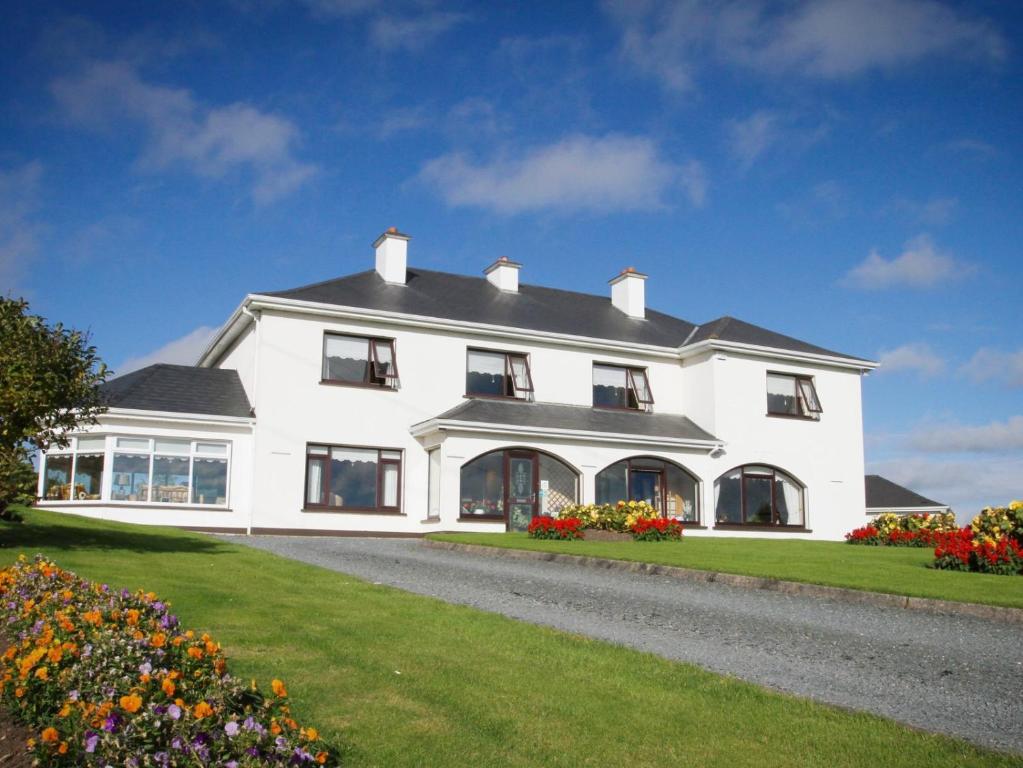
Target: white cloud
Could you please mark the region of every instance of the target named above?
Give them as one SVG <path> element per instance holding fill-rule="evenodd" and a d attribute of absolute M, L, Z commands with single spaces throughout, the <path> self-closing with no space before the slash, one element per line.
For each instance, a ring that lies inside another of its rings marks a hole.
<path fill-rule="evenodd" d="M 980 348 L 969 361 L 960 368 L 960 373 L 977 383 L 995 381 L 1010 387 L 1023 387 L 1023 348 L 1013 351 L 1003 351 L 990 348 Z"/>
<path fill-rule="evenodd" d="M 965 14 L 937 0 L 800 0 L 784 4 L 771 4 L 763 0 L 691 0 L 687 2 L 660 0 L 638 3 L 627 0 L 605 0 L 604 9 L 621 30 L 620 53 L 639 71 L 658 78 L 667 89 L 681 92 L 693 88 L 698 67 L 708 59 L 775 74 L 793 72 L 809 77 L 832 79 L 850 77 L 874 70 L 891 70 L 934 57 L 956 58 L 997 63 L 1006 58 L 1006 42 L 989 20 Z"/>
<path fill-rule="evenodd" d="M 759 110 L 743 120 L 732 120 L 727 125 L 728 142 L 732 153 L 744 169 L 748 169 L 759 157 L 780 139 L 781 135 L 779 114 L 769 110 Z"/>
<path fill-rule="evenodd" d="M 241 170 L 250 176 L 252 198 L 258 203 L 268 203 L 292 193 L 314 176 L 318 168 L 297 159 L 295 150 L 300 138 L 298 128 L 289 120 L 243 103 L 215 107 L 199 104 L 190 91 L 144 82 L 132 67 L 124 63 L 94 63 L 75 75 L 56 80 L 51 86 L 52 93 L 72 121 L 99 130 L 127 122 L 142 125 L 148 142 L 139 162 L 142 168 L 157 169 L 181 166 L 202 177 L 221 179 Z"/>
<path fill-rule="evenodd" d="M 948 255 L 938 251 L 929 237 L 923 235 L 908 242 L 900 255 L 889 260 L 881 256 L 876 250 L 872 250 L 866 259 L 847 273 L 842 282 L 852 287 L 875 290 L 902 287 L 918 289 L 931 288 L 971 272 L 972 266 L 959 262 Z"/>
<path fill-rule="evenodd" d="M 681 188 L 693 205 L 701 205 L 705 199 L 707 183 L 703 167 L 696 161 L 677 166 L 664 159 L 653 141 L 647 138 L 611 134 L 603 137 L 576 135 L 548 145 L 536 147 L 520 153 L 505 152 L 490 162 L 476 163 L 461 153 L 450 153 L 428 161 L 417 176 L 418 180 L 438 190 L 449 206 L 480 206 L 505 214 L 544 209 L 564 211 L 612 211 L 658 209 L 666 205 L 665 198 L 672 189 Z"/>
<path fill-rule="evenodd" d="M 958 199 L 954 197 L 937 197 L 926 200 L 915 200 L 899 196 L 895 198 L 884 212 L 908 218 L 915 223 L 930 226 L 935 226 L 947 223 L 951 219 L 958 204 Z"/>
<path fill-rule="evenodd" d="M 32 217 L 37 205 L 42 168 L 40 162 L 34 161 L 9 169 L 0 169 L 0 296 L 16 285 L 38 252 L 39 246 L 38 239 L 39 227 Z"/>
<path fill-rule="evenodd" d="M 908 439 L 909 446 L 914 449 L 931 453 L 1005 453 L 1023 450 L 1023 416 L 1013 416 L 1004 421 L 997 421 L 984 425 L 975 426 L 956 424 L 948 424 L 918 429 Z"/>
<path fill-rule="evenodd" d="M 424 49 L 446 32 L 467 19 L 466 15 L 453 12 L 434 11 L 417 16 L 400 15 L 390 16 L 380 16 L 374 19 L 370 26 L 370 38 L 375 45 L 384 51 L 403 50 L 414 52 Z"/>
<path fill-rule="evenodd" d="M 943 372 L 945 368 L 945 361 L 931 349 L 929 345 L 922 343 L 911 343 L 889 350 L 882 350 L 879 356 L 880 367 L 877 373 L 888 373 L 910 371 L 925 377 L 933 377 Z"/>
<path fill-rule="evenodd" d="M 126 359 L 116 371 L 117 375 L 122 375 L 156 363 L 165 363 L 187 365 L 192 365 L 196 363 L 200 355 L 212 339 L 218 329 L 207 326 L 200 326 L 184 336 L 174 340 L 147 354 Z"/>

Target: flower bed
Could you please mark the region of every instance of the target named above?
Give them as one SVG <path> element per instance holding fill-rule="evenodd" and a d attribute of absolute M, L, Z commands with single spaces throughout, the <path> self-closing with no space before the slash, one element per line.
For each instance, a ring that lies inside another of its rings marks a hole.
<path fill-rule="evenodd" d="M 527 530 L 529 537 L 537 539 L 574 540 L 584 538 L 583 525 L 580 519 L 571 517 L 558 519 L 548 516 L 539 516 L 532 519 Z"/>
<path fill-rule="evenodd" d="M 116 591 L 80 578 L 39 557 L 32 563 L 24 559 L 0 572 L 0 614 L 7 640 L 12 642 L 0 659 L 0 703 L 37 734 L 27 745 L 42 766 L 221 766 L 225 768 L 297 765 L 338 765 L 313 728 L 302 728 L 291 718 L 284 683 L 274 679 L 270 696 L 229 676 L 221 646 L 207 635 L 182 629 L 167 605 L 151 593 Z"/>
<path fill-rule="evenodd" d="M 844 536 L 848 543 L 875 546 L 894 546 L 927 547 L 936 546 L 939 535 L 957 530 L 954 514 L 950 513 L 934 514 L 925 513 L 901 516 L 893 513 L 885 513 L 877 516 L 869 525 L 854 530 Z"/>
<path fill-rule="evenodd" d="M 629 532 L 636 521 L 643 519 L 656 519 L 660 517 L 659 512 L 650 504 L 640 501 L 620 501 L 615 504 L 568 505 L 559 512 L 559 519 L 574 518 L 580 519 L 584 528 L 621 532 Z"/>
<path fill-rule="evenodd" d="M 1014 501 L 1004 508 L 986 508 L 972 520 L 970 525 L 952 532 L 940 534 L 935 547 L 933 567 L 941 569 L 970 571 L 1006 575 L 1023 574 L 1023 501 Z"/>
<path fill-rule="evenodd" d="M 636 541 L 658 541 L 681 540 L 683 533 L 683 528 L 680 521 L 672 518 L 660 518 L 652 520 L 646 519 L 637 520 L 629 529 Z"/>

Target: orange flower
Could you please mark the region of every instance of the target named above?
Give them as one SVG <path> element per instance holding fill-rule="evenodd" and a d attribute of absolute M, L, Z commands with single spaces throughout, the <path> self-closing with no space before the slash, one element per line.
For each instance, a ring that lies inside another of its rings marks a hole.
<path fill-rule="evenodd" d="M 172 680 L 166 677 L 161 683 L 161 687 L 164 693 L 169 697 L 173 696 L 175 692 L 176 688 Z"/>
<path fill-rule="evenodd" d="M 68 750 L 68 746 L 67 742 L 61 742 L 58 748 L 58 753 L 62 755 L 66 754 Z"/>
<path fill-rule="evenodd" d="M 277 679 L 273 679 L 271 685 L 274 695 L 282 698 L 287 697 L 287 691 L 283 681 Z"/>
<path fill-rule="evenodd" d="M 51 649 L 48 654 L 48 660 L 52 663 L 59 663 L 62 657 L 63 653 L 62 649 L 58 646 Z"/>
<path fill-rule="evenodd" d="M 201 659 L 203 655 L 203 651 L 199 648 L 195 647 L 188 647 L 187 654 L 191 657 L 195 659 Z"/>
<path fill-rule="evenodd" d="M 160 648 L 164 646 L 166 642 L 166 635 L 163 633 L 155 633 L 150 639 L 150 644 L 155 648 Z"/>
<path fill-rule="evenodd" d="M 122 696 L 119 701 L 121 708 L 130 713 L 135 713 L 140 709 L 143 703 L 141 697 L 135 694 L 124 696 Z"/>
<path fill-rule="evenodd" d="M 272 720 L 270 728 L 271 734 L 275 735 L 275 736 L 280 734 L 282 730 L 280 725 L 274 720 Z"/>
<path fill-rule="evenodd" d="M 308 739 L 312 741 L 317 740 L 319 736 L 317 729 L 311 727 L 306 729 L 305 734 Z"/>
<path fill-rule="evenodd" d="M 207 702 L 201 701 L 193 708 L 193 713 L 197 720 L 209 716 L 213 714 L 213 710 Z"/>
<path fill-rule="evenodd" d="M 126 613 L 126 622 L 129 626 L 133 626 L 137 625 L 140 617 L 140 611 L 136 609 L 129 609 Z"/>
<path fill-rule="evenodd" d="M 35 673 L 35 677 L 41 680 L 46 681 L 48 678 L 48 668 L 44 666 L 37 669 Z"/>
<path fill-rule="evenodd" d="M 21 698 L 23 697 L 25 692 L 24 688 L 18 686 L 15 690 L 15 694 L 16 698 Z"/>
<path fill-rule="evenodd" d="M 59 737 L 58 731 L 52 727 L 48 727 L 42 731 L 41 736 L 42 741 L 48 743 L 53 743 L 58 741 Z"/>
<path fill-rule="evenodd" d="M 324 751 L 316 753 L 315 759 L 317 763 L 321 765 L 325 764 L 328 757 L 328 753 Z"/>

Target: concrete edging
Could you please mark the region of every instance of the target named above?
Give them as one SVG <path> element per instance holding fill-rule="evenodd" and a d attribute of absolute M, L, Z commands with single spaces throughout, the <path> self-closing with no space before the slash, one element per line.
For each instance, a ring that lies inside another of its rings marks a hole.
<path fill-rule="evenodd" d="M 1023 624 L 1023 609 L 890 594 L 767 578 L 700 570 L 666 565 L 569 554 L 507 548 L 442 541 L 425 538 L 422 545 L 433 548 L 514 559 L 549 561 L 624 572 L 663 576 L 684 580 L 716 583 L 748 589 L 759 589 L 787 594 L 823 598 L 882 607 L 899 608 L 939 614 L 965 616 L 1003 622 Z"/>

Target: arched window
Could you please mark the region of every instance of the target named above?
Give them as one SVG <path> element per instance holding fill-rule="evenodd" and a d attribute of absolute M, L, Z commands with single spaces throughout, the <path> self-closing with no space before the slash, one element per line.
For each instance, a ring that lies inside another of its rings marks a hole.
<path fill-rule="evenodd" d="M 564 506 L 576 503 L 578 496 L 578 475 L 572 468 L 555 456 L 530 449 L 506 449 L 483 454 L 462 466 L 460 481 L 460 516 L 462 520 L 493 521 L 505 521 L 508 530 L 524 531 L 533 517 L 539 515 L 557 515 Z"/>
<path fill-rule="evenodd" d="M 661 511 L 662 516 L 676 518 L 686 522 L 699 522 L 698 495 L 698 482 L 694 476 L 679 466 L 671 462 L 651 457 L 635 457 L 612 464 L 596 475 L 596 500 L 597 504 L 612 503 L 622 500 L 646 501 Z"/>
<path fill-rule="evenodd" d="M 805 527 L 804 487 L 787 473 L 769 466 L 757 465 L 744 465 L 736 468 L 721 476 L 715 483 L 715 518 L 717 526 L 738 525 L 752 525 Z"/>

